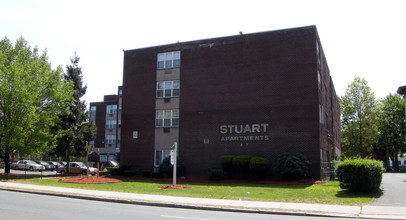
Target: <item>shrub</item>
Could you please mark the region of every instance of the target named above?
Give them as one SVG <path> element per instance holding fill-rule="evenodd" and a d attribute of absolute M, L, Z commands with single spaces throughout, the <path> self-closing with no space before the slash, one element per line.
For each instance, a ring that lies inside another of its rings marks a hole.
<path fill-rule="evenodd" d="M 265 158 L 259 157 L 252 157 L 249 163 L 250 171 L 255 174 L 256 174 L 259 179 L 263 179 L 265 177 L 269 167 L 269 160 Z"/>
<path fill-rule="evenodd" d="M 336 170 L 336 174 L 338 179 L 340 183 L 340 187 L 349 191 L 350 192 L 357 192 L 366 193 L 375 191 L 379 189 L 382 179 L 382 175 L 384 170 L 382 162 L 374 160 L 368 159 L 349 159 L 337 165 Z"/>
<path fill-rule="evenodd" d="M 125 170 L 131 170 L 132 166 L 132 163 L 128 161 L 120 161 L 119 164 L 119 169 L 121 174 L 123 174 Z"/>
<path fill-rule="evenodd" d="M 110 173 L 112 175 L 120 175 L 120 171 L 118 167 L 108 167 L 110 168 L 106 168 Z"/>
<path fill-rule="evenodd" d="M 283 176 L 285 178 L 289 180 L 297 180 L 307 176 L 308 175 L 311 163 L 309 161 L 303 154 L 297 153 L 284 153 L 280 155 L 279 155 L 276 167 L 276 172 Z"/>
<path fill-rule="evenodd" d="M 170 161 L 171 161 L 170 157 L 166 157 L 162 162 L 162 163 L 159 167 L 158 171 L 164 176 L 168 176 L 169 177 L 173 176 L 173 166 Z M 177 170 L 176 172 L 178 177 L 180 176 L 184 176 L 185 172 L 185 166 L 183 161 L 181 158 L 177 158 Z"/>
<path fill-rule="evenodd" d="M 225 171 L 228 173 L 232 173 L 233 169 L 233 163 L 232 165 L 233 158 L 236 156 L 232 155 L 225 155 L 220 158 L 220 162 L 223 169 Z"/>
<path fill-rule="evenodd" d="M 247 155 L 238 155 L 240 156 L 235 156 L 232 161 L 233 168 L 241 174 L 243 178 L 247 178 L 247 177 L 249 173 L 249 163 L 251 159 L 251 156 Z"/>
<path fill-rule="evenodd" d="M 207 176 L 209 180 L 221 180 L 225 178 L 225 174 L 226 174 L 224 170 L 220 168 L 214 167 L 212 168 L 210 168 L 207 172 Z"/>

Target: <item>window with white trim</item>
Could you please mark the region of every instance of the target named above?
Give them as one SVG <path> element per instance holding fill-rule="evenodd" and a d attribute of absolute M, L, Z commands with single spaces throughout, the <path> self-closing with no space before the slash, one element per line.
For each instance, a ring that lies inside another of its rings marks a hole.
<path fill-rule="evenodd" d="M 171 68 L 180 67 L 180 51 L 177 51 L 173 52 L 159 53 L 157 56 L 157 68 L 160 69 L 166 69 Z"/>
<path fill-rule="evenodd" d="M 320 123 L 324 123 L 324 118 L 323 113 L 324 115 L 323 106 L 321 105 L 319 105 L 319 119 Z"/>
<path fill-rule="evenodd" d="M 91 106 L 91 115 L 94 116 L 96 115 L 96 106 Z"/>
<path fill-rule="evenodd" d="M 157 98 L 175 97 L 179 97 L 180 91 L 180 81 L 178 80 L 174 81 L 165 81 L 157 82 Z"/>
<path fill-rule="evenodd" d="M 156 113 L 156 127 L 177 127 L 179 124 L 179 110 L 157 110 Z"/>
<path fill-rule="evenodd" d="M 117 112 L 117 105 L 107 105 L 106 108 L 106 114 L 116 114 Z"/>
<path fill-rule="evenodd" d="M 106 129 L 115 129 L 117 125 L 117 121 L 115 120 L 107 120 L 106 123 Z"/>
<path fill-rule="evenodd" d="M 105 138 L 105 144 L 115 144 L 116 142 L 116 135 L 106 135 Z"/>
<path fill-rule="evenodd" d="M 171 151 L 169 150 L 155 150 L 154 165 L 156 167 L 160 167 L 158 166 L 162 164 L 162 163 L 165 158 L 170 157 Z"/>

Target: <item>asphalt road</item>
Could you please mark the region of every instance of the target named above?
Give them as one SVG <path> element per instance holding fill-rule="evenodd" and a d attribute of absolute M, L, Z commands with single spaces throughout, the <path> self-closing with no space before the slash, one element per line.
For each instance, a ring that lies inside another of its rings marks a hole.
<path fill-rule="evenodd" d="M 99 220 L 108 219 L 134 219 L 141 220 L 146 219 L 169 220 L 213 220 L 217 219 L 226 220 L 234 220 L 238 219 L 251 220 L 309 220 L 335 219 L 339 220 L 341 218 L 325 218 L 285 215 L 254 214 L 246 213 L 199 210 L 191 209 L 171 208 L 113 203 L 95 201 L 53 196 L 49 196 L 26 193 L 6 191 L 0 190 L 0 219 L 28 219 L 32 220 L 41 219 L 95 219 Z"/>
<path fill-rule="evenodd" d="M 396 206 L 405 207 L 406 205 L 406 173 L 384 173 L 383 175 L 383 179 L 381 185 L 381 189 L 383 189 L 383 195 L 375 201 L 372 205 L 381 206 Z"/>

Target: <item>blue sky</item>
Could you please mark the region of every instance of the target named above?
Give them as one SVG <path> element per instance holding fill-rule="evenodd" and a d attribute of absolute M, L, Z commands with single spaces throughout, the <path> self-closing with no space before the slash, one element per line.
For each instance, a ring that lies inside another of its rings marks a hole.
<path fill-rule="evenodd" d="M 343 95 L 348 85 L 357 75 L 366 79 L 377 98 L 383 98 L 390 93 L 395 93 L 398 87 L 406 84 L 406 76 L 405 53 L 406 49 L 405 2 L 400 0 L 377 1 L 373 0 L 343 1 L 315 1 L 311 0 L 279 1 L 242 1 L 238 0 L 230 1 L 211 0 L 199 1 L 183 1 L 171 0 L 143 1 L 117 0 L 113 1 L 93 0 L 0 0 L 0 39 L 7 37 L 13 42 L 22 35 L 31 46 L 38 46 L 40 51 L 47 50 L 50 62 L 55 66 L 63 65 L 64 70 L 75 51 L 81 58 L 80 64 L 84 74 L 84 82 L 89 86 L 85 99 L 88 102 L 102 101 L 103 95 L 117 93 L 117 86 L 122 85 L 123 57 L 123 50 L 133 49 L 171 43 L 234 35 L 240 32 L 249 33 L 313 25 L 317 27 L 333 80 L 338 95 Z"/>

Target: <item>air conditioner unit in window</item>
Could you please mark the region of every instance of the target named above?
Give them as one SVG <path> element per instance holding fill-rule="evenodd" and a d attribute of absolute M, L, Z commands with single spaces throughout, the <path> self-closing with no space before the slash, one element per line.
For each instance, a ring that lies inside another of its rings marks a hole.
<path fill-rule="evenodd" d="M 172 69 L 171 68 L 167 68 L 166 70 L 165 68 L 165 73 L 168 74 L 172 73 Z"/>
<path fill-rule="evenodd" d="M 169 133 L 170 132 L 170 128 L 168 127 L 164 127 L 163 130 L 164 133 Z"/>

